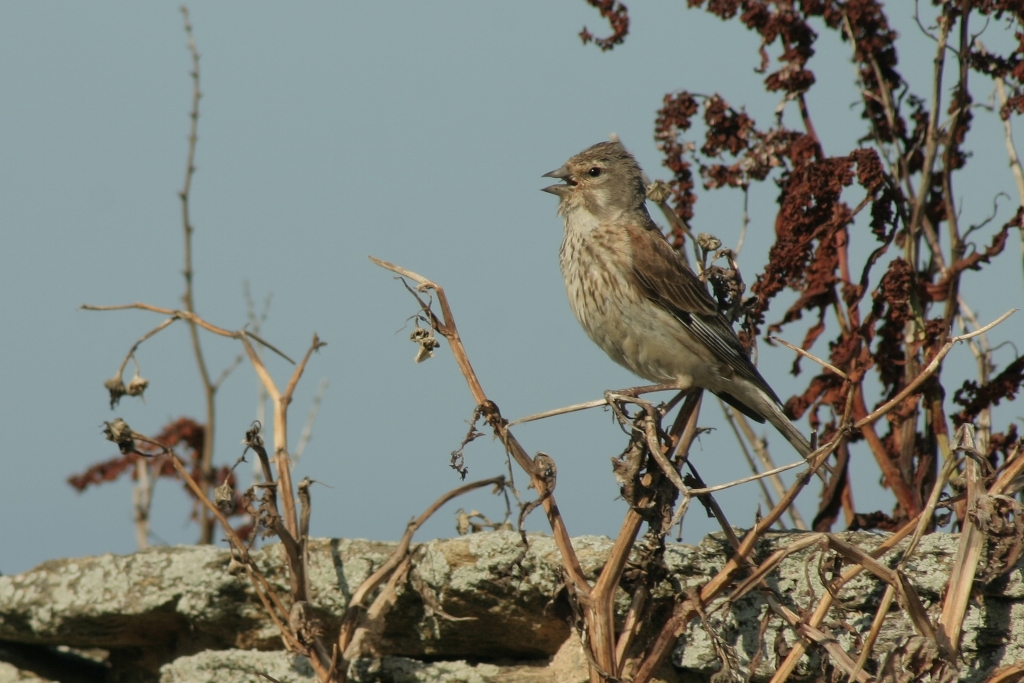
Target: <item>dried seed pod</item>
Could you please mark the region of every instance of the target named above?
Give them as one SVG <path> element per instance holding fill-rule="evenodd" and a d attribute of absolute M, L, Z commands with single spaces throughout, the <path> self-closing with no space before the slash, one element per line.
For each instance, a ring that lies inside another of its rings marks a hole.
<path fill-rule="evenodd" d="M 229 513 L 235 508 L 235 493 L 232 487 L 226 482 L 214 490 L 214 503 L 222 512 Z"/>
<path fill-rule="evenodd" d="M 135 451 L 135 445 L 131 429 L 123 419 L 118 418 L 111 422 L 104 422 L 105 426 L 103 432 L 105 437 L 109 440 L 117 444 L 121 453 L 126 454 L 131 453 Z"/>
<path fill-rule="evenodd" d="M 721 240 L 715 236 L 708 233 L 702 233 L 704 232 L 698 234 L 697 239 L 697 244 L 706 252 L 713 252 L 721 247 Z"/>
<path fill-rule="evenodd" d="M 137 396 L 144 399 L 143 393 L 149 385 L 149 381 L 143 378 L 136 369 L 135 375 L 129 383 L 125 392 L 130 396 Z"/>
<path fill-rule="evenodd" d="M 110 406 L 112 410 L 118 403 L 121 397 L 127 393 L 127 391 L 120 375 L 117 375 L 105 381 L 103 386 L 110 392 Z"/>
<path fill-rule="evenodd" d="M 667 199 L 670 195 L 671 191 L 667 184 L 661 180 L 655 180 L 647 187 L 646 192 L 647 197 L 652 201 L 659 204 Z"/>

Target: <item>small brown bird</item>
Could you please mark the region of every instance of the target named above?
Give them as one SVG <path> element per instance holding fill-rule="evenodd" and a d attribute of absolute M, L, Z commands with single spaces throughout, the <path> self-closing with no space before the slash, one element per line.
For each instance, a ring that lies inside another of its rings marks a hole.
<path fill-rule="evenodd" d="M 804 457 L 812 451 L 809 442 L 785 415 L 778 397 L 756 369 L 732 328 L 704 286 L 669 243 L 648 213 L 641 169 L 632 155 L 618 142 L 601 142 L 570 158 L 562 167 L 544 175 L 566 181 L 542 189 L 560 197 L 558 212 L 565 220 L 565 235 L 560 251 L 560 264 L 572 310 L 588 336 L 615 361 L 650 382 L 675 385 L 682 390 L 696 387 L 708 390 L 755 421 L 771 423 Z"/>

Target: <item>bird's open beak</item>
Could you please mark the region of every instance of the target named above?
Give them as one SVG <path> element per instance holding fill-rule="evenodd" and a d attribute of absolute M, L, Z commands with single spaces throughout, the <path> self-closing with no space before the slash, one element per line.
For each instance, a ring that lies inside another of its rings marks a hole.
<path fill-rule="evenodd" d="M 542 177 L 558 178 L 567 181 L 563 184 L 558 184 L 542 188 L 542 191 L 548 192 L 562 197 L 571 188 L 576 185 L 571 179 L 571 173 L 566 165 L 555 170 L 545 174 Z"/>

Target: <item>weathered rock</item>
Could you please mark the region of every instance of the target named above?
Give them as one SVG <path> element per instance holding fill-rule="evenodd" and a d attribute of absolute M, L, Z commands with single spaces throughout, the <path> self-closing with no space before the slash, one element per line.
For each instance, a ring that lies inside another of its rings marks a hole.
<path fill-rule="evenodd" d="M 735 654 L 741 669 L 748 672 L 753 680 L 768 680 L 797 638 L 790 627 L 781 627 L 781 618 L 772 616 L 763 635 L 758 631 L 769 607 L 762 594 L 754 591 L 722 611 L 709 611 L 708 629 L 699 623 L 691 623 L 679 641 L 673 658 L 676 667 L 709 675 L 719 670 L 722 662 L 713 645 L 710 630 Z M 976 584 L 977 599 L 967 610 L 961 647 L 960 681 L 984 681 L 996 667 L 1024 659 L 1024 562 L 1019 562 L 1013 570 L 987 585 Z M 938 618 L 960 536 L 939 533 L 925 536 L 904 569 L 934 624 Z M 865 571 L 841 590 L 827 621 L 831 633 L 847 652 L 858 652 L 862 638 L 868 632 L 885 588 L 883 583 Z M 766 581 L 787 607 L 799 614 L 810 614 L 825 591 L 817 575 L 822 550 L 813 548 L 791 555 Z M 717 534 L 707 537 L 693 554 L 667 555 L 672 574 L 687 586 L 706 582 L 723 564 L 722 537 Z M 905 612 L 893 603 L 873 650 L 880 655 L 868 663 L 867 669 L 874 672 L 881 658 L 915 632 Z M 820 650 L 814 649 L 802 659 L 794 677 L 800 679 L 816 679 L 822 673 L 823 659 Z M 797 534 L 769 534 L 759 546 L 755 557 L 762 559 L 792 542 Z M 847 541 L 869 551 L 881 544 L 887 535 L 864 532 L 841 534 Z M 882 562 L 892 568 L 901 557 L 906 541 Z M 759 652 L 758 665 L 752 672 L 749 667 Z M 681 564 L 672 564 L 677 558 L 684 558 Z"/>
<path fill-rule="evenodd" d="M 227 574 L 228 552 L 210 547 L 153 548 L 133 555 L 51 561 L 21 575 L 0 577 L 0 639 L 42 646 L 100 647 L 110 651 L 109 664 L 119 680 L 155 680 L 158 670 L 165 681 L 194 680 L 183 666 L 229 669 L 227 660 L 287 662 L 287 676 L 304 675 L 281 649 L 281 641 L 245 577 Z M 530 551 L 515 565 L 521 551 L 517 533 L 495 531 L 420 545 L 409 584 L 401 586 L 375 659 L 357 662 L 353 670 L 381 680 L 486 680 L 506 683 L 586 680 L 582 650 L 573 654 L 557 550 L 549 537 L 533 536 Z M 737 667 L 758 681 L 769 677 L 777 664 L 776 651 L 794 643 L 792 631 L 772 615 L 762 633 L 758 630 L 768 610 L 763 595 L 756 590 L 734 604 L 709 606 L 707 625 L 690 623 L 675 652 L 672 663 L 690 675 L 705 679 L 720 669 L 720 652 L 732 653 Z M 1024 584 L 1020 563 L 1009 573 L 985 586 L 977 585 L 978 597 L 968 610 L 963 641 L 961 681 L 980 681 L 996 666 L 1024 658 Z M 315 540 L 310 543 L 312 602 L 332 638 L 351 592 L 388 557 L 394 545 L 364 541 Z M 667 608 L 677 594 L 704 584 L 724 565 L 730 553 L 720 536 L 710 536 L 698 547 L 668 547 L 664 558 L 671 578 L 654 594 L 654 604 Z M 869 627 L 884 587 L 866 572 L 841 591 L 842 609 L 834 608 L 825 626 L 848 651 L 855 652 Z M 927 535 L 904 569 L 934 618 L 959 543 L 956 535 Z M 814 608 L 824 591 L 817 573 L 822 550 L 813 548 L 791 556 L 766 580 L 780 601 L 800 615 Z M 588 537 L 573 539 L 586 573 L 592 577 L 601 569 L 611 545 L 609 539 Z M 874 650 L 882 656 L 913 632 L 903 610 L 892 609 Z M 286 579 L 278 545 L 256 552 L 256 560 L 287 602 Z M 796 534 L 771 534 L 756 549 L 761 558 L 799 538 Z M 813 650 L 796 672 L 801 678 L 814 678 L 821 672 L 822 658 Z M 880 544 L 883 534 L 844 534 L 847 540 L 867 550 Z M 424 608 L 426 596 L 455 621 Z M 892 566 L 900 555 L 893 552 L 885 561 Z M 625 592 L 620 592 L 619 607 L 624 609 Z M 224 673 L 209 680 L 230 680 Z"/>
<path fill-rule="evenodd" d="M 361 659 L 351 664 L 348 680 L 352 683 L 587 683 L 589 679 L 587 661 L 578 638 L 569 638 L 555 656 L 548 659 L 528 662 L 471 663 L 461 660 L 424 662 L 409 658 L 390 656 L 374 659 Z M 268 652 L 249 650 L 205 651 L 197 655 L 182 657 L 162 667 L 160 683 L 249 683 L 257 673 L 267 674 L 284 683 L 316 683 L 315 675 L 304 659 L 282 651 Z M 686 683 L 695 679 L 685 679 L 667 667 L 664 675 L 656 678 L 652 683 Z"/>

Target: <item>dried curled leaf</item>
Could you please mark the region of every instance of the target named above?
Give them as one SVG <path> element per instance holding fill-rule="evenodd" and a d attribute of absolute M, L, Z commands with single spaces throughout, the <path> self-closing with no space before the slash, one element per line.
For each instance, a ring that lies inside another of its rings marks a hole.
<path fill-rule="evenodd" d="M 624 42 L 629 29 L 629 17 L 627 7 L 622 3 L 615 0 L 585 0 L 589 4 L 598 9 L 602 17 L 608 21 L 612 30 L 611 34 L 603 38 L 595 37 L 586 27 L 578 34 L 584 45 L 593 42 L 603 51 L 607 51 Z"/>
<path fill-rule="evenodd" d="M 914 634 L 899 641 L 886 656 L 878 678 L 878 683 L 952 683 L 958 679 L 958 668 L 942 658 L 934 641 Z"/>
<path fill-rule="evenodd" d="M 1001 495 L 980 495 L 975 506 L 968 513 L 986 538 L 986 552 L 983 562 L 979 564 L 976 576 L 977 581 L 986 583 L 1013 569 L 1024 551 L 1024 506 L 1012 497 Z"/>

